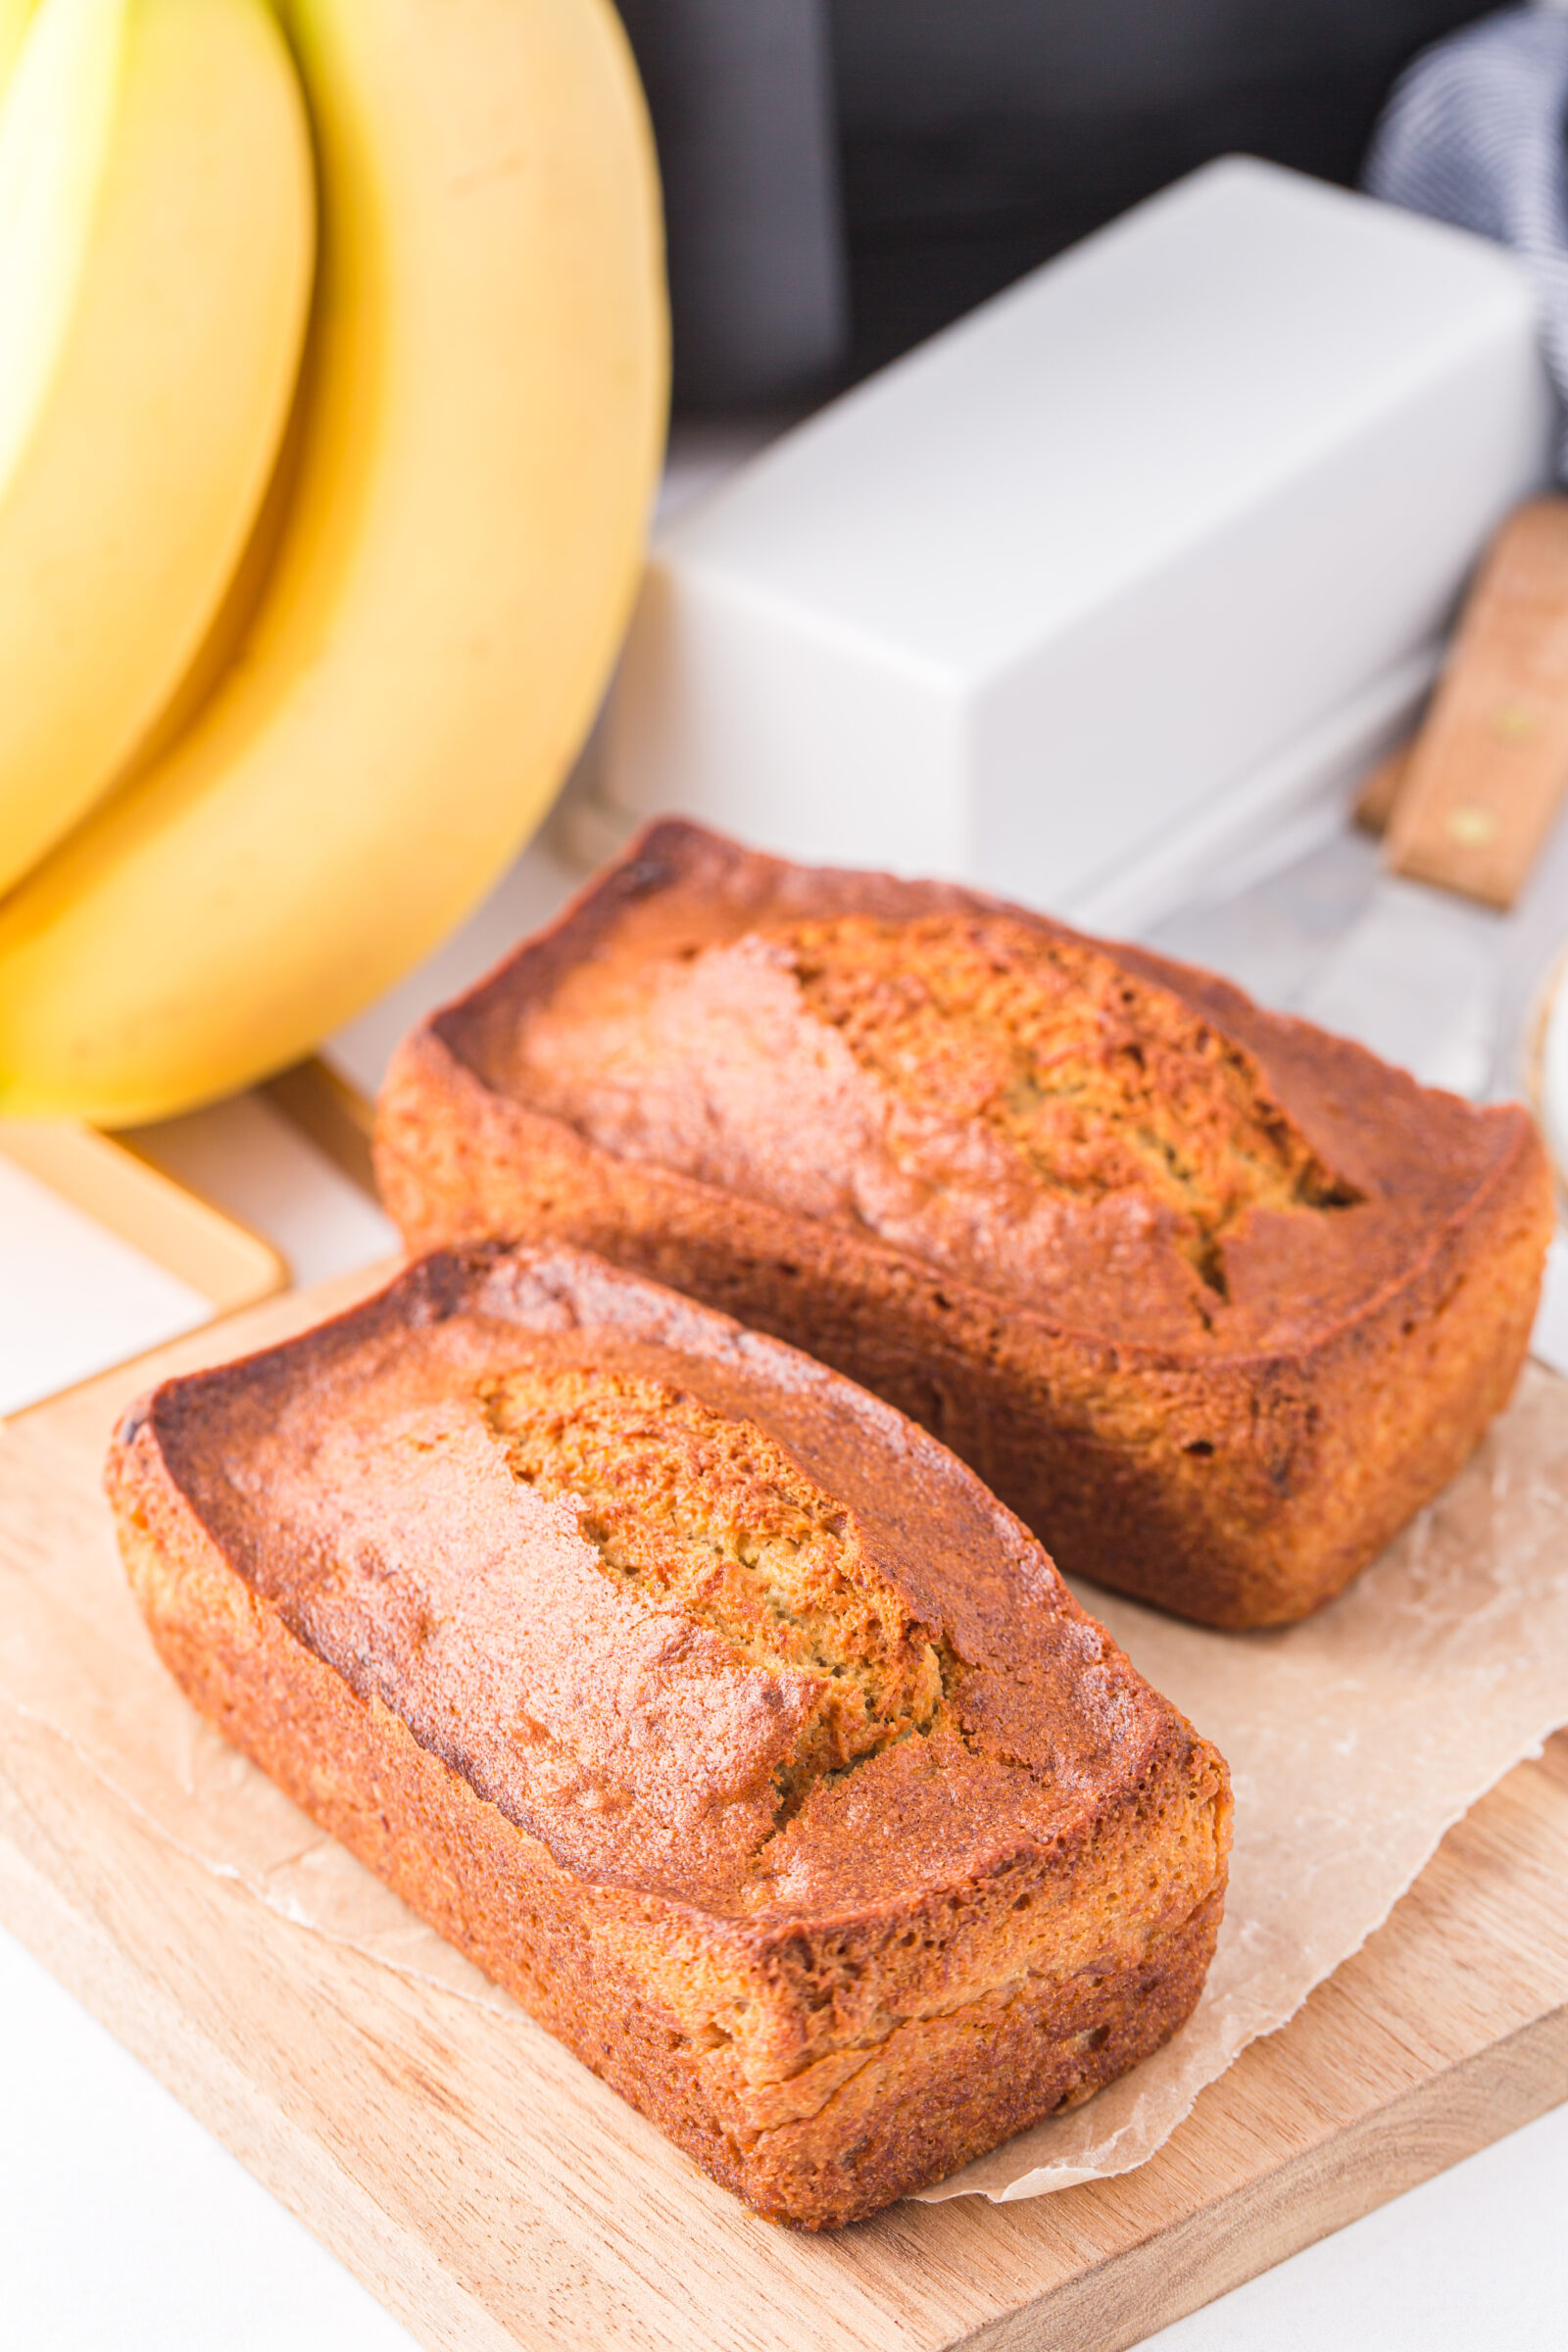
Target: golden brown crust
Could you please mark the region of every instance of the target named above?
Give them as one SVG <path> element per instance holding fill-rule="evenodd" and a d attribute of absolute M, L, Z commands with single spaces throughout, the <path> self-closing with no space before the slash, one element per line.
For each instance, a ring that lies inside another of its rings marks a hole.
<path fill-rule="evenodd" d="M 711 2172 L 772 2217 L 817 2228 L 853 2220 L 1099 2086 L 1164 2040 L 1198 1998 L 1222 1908 L 1230 1801 L 1222 1763 L 1071 1600 L 1041 1549 L 961 1465 L 883 1404 L 786 1348 L 569 1250 L 429 1259 L 350 1316 L 243 1363 L 169 1384 L 125 1418 L 108 1472 L 129 1576 L 162 1655 L 194 1702 L 325 1826 Z M 858 1662 L 858 1692 L 824 1711 L 824 1684 Z"/>
<path fill-rule="evenodd" d="M 1231 1254 L 1266 1216 L 1308 1234 L 1313 1260 L 1338 1244 L 1336 1209 L 1357 1203 L 1357 1190 L 1328 1167 L 1269 1090 L 1254 1057 L 1178 997 L 1084 942 L 1052 936 L 1007 914 L 946 910 L 898 922 L 854 914 L 767 927 L 633 965 L 589 961 L 523 1014 L 513 1082 L 526 1101 L 622 1160 L 656 1164 L 717 1189 L 856 1231 L 1079 1328 L 1201 1347 L 1229 1318 Z"/>
<path fill-rule="evenodd" d="M 1112 950 L 953 886 L 791 866 L 672 821 L 656 825 L 560 919 L 400 1047 L 378 1110 L 377 1168 L 387 1202 L 414 1248 L 497 1235 L 573 1240 L 808 1348 L 933 1429 L 1042 1535 L 1064 1567 L 1210 1623 L 1241 1627 L 1288 1622 L 1330 1599 L 1458 1468 L 1511 1390 L 1528 1341 L 1552 1214 L 1546 1162 L 1529 1114 L 1425 1090 L 1353 1045 L 1257 1007 L 1221 980 L 1129 948 Z M 1062 1082 L 1042 1067 L 1040 1007 L 1054 969 L 1077 1007 Z M 925 997 L 889 1007 L 901 932 L 917 943 Z M 1129 1043 L 1158 1071 L 1163 1125 L 1140 1108 Z M 984 1128 L 974 1207 L 956 1160 Z M 690 1043 L 722 1013 L 725 1047 L 705 1064 Z M 1139 1174 L 1133 1151 L 1165 1156 L 1170 1182 Z M 983 1115 L 943 1117 L 969 1086 Z M 919 1188 L 921 1151 L 943 1158 L 938 1181 Z"/>

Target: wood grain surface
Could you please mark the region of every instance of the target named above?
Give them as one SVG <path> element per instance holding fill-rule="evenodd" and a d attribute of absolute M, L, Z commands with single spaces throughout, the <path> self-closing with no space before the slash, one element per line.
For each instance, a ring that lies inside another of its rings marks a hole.
<path fill-rule="evenodd" d="M 61 1733 L 0 1706 L 0 1917 L 426 2344 L 476 2352 L 519 2346 L 778 2350 L 1030 2346 L 1030 2352 L 1114 2352 L 1568 2097 L 1568 1736 L 1514 1772 L 1458 1826 L 1386 1926 L 1279 2034 L 1248 2051 L 1153 2162 L 1120 2179 L 1011 2206 L 904 2204 L 838 2236 L 803 2237 L 756 2221 L 529 2022 L 392 1972 L 291 1923 L 179 1851 L 106 1788 Z M 270 1302 L 20 1417 L 0 1433 L 0 1572 L 34 1575 L 58 1545 L 112 1542 L 97 1483 L 114 1413 L 152 1377 L 267 1342 L 371 1287 L 364 1278 Z"/>

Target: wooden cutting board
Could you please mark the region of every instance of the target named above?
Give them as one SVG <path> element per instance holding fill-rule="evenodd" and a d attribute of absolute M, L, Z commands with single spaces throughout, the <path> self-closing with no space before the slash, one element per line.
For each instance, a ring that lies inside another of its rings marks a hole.
<path fill-rule="evenodd" d="M 1568 1736 L 1514 1772 L 1458 1826 L 1383 1930 L 1277 2035 L 1250 2049 L 1151 2164 L 1119 2179 L 1010 2206 L 904 2203 L 839 2236 L 800 2236 L 755 2220 L 529 2022 L 392 1972 L 295 1925 L 172 1846 L 107 1788 L 61 1735 L 0 1704 L 0 1916 L 45 1964 L 422 2339 L 455 2352 L 569 2345 L 768 2352 L 933 2352 L 949 2346 L 1115 2352 L 1568 2097 Z M 97 1482 L 108 1431 L 122 1402 L 156 1377 L 278 1338 L 372 1286 L 368 1277 L 270 1301 L 20 1417 L 0 1433 L 0 1571 L 37 1576 L 62 1546 L 112 1543 Z"/>

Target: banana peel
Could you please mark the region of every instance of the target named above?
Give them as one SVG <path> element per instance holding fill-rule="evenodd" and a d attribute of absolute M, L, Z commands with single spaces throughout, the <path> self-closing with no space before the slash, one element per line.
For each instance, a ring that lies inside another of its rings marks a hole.
<path fill-rule="evenodd" d="M 310 136 L 297 77 L 267 0 L 44 0 L 24 30 L 0 115 L 0 892 L 25 873 L 100 799 L 179 680 L 219 607 L 272 472 L 299 368 L 314 268 L 315 201 Z"/>
<path fill-rule="evenodd" d="M 284 0 L 279 10 L 307 93 L 317 143 L 321 241 L 292 479 L 260 596 L 212 693 L 178 734 L 0 903 L 0 1111 L 74 1115 L 112 1125 L 154 1119 L 245 1085 L 296 1060 L 430 950 L 501 874 L 550 804 L 590 723 L 630 612 L 663 443 L 668 355 L 657 171 L 641 92 L 617 18 L 597 0 Z"/>

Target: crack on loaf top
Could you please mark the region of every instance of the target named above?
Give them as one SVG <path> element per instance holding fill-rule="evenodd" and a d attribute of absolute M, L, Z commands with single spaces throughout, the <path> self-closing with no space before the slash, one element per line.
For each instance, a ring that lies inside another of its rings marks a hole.
<path fill-rule="evenodd" d="M 1184 1250 L 1209 1289 L 1225 1295 L 1219 1243 L 1248 1207 L 1330 1209 L 1354 1204 L 1359 1195 L 1325 1164 L 1269 1091 L 1254 1058 L 1170 991 L 1141 979 L 1087 943 L 1052 938 L 1007 915 L 938 914 L 899 924 L 857 915 L 798 923 L 765 935 L 787 953 L 808 1010 L 841 1037 L 858 1065 L 897 1096 L 954 1122 L 978 1121 L 1014 1150 L 1045 1193 L 1089 1200 L 1135 1189 L 1173 1213 Z"/>
<path fill-rule="evenodd" d="M 929 1729 L 945 1696 L 942 1656 L 901 1592 L 868 1556 L 855 1514 L 812 1481 L 785 1449 L 750 1420 L 723 1416 L 677 1387 L 618 1370 L 575 1368 L 514 1370 L 486 1381 L 479 1392 L 484 1414 L 514 1477 L 547 1497 L 572 1501 L 607 1578 L 679 1610 L 730 1645 L 739 1664 L 818 1677 L 821 1694 L 774 1777 L 780 1822 L 793 1817 L 819 1779 L 869 1759 L 913 1733 Z"/>

